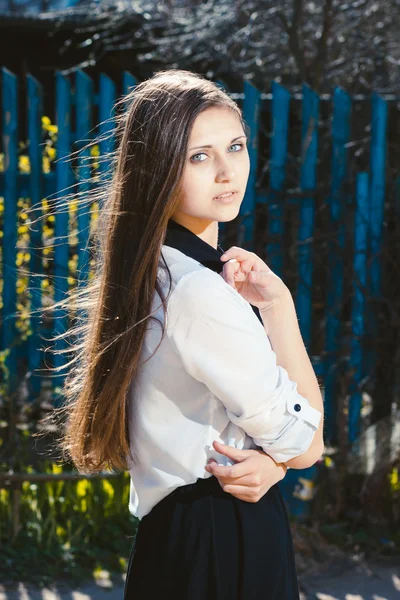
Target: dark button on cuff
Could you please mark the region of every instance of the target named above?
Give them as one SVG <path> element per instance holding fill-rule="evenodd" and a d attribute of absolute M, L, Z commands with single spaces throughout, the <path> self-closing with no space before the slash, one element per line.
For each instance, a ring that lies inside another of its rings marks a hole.
<path fill-rule="evenodd" d="M 294 410 L 297 412 L 299 412 L 301 409 L 301 405 L 299 404 L 295 404 L 294 406 Z"/>

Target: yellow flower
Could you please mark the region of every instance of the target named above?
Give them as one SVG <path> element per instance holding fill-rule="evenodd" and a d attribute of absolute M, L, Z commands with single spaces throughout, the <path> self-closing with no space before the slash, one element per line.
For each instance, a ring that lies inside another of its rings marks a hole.
<path fill-rule="evenodd" d="M 86 495 L 89 488 L 89 481 L 84 479 L 78 481 L 76 490 L 77 494 L 77 495 L 81 497 Z"/>
<path fill-rule="evenodd" d="M 46 149 L 47 153 L 48 156 L 51 161 L 55 159 L 56 155 L 56 149 L 48 145 L 47 145 Z"/>
<path fill-rule="evenodd" d="M 399 490 L 400 490 L 400 485 L 399 474 L 398 470 L 395 466 L 392 471 L 388 476 L 390 484 L 391 489 L 393 492 Z"/>
<path fill-rule="evenodd" d="M 112 485 L 107 479 L 103 479 L 103 488 L 106 493 L 111 500 L 114 496 L 114 489 Z"/>
<path fill-rule="evenodd" d="M 42 161 L 42 168 L 44 173 L 47 174 L 51 172 L 51 168 L 50 161 L 48 157 L 44 155 Z"/>
<path fill-rule="evenodd" d="M 19 169 L 21 173 L 30 173 L 31 169 L 30 165 L 30 161 L 29 157 L 25 155 L 21 155 L 20 157 L 19 155 Z"/>

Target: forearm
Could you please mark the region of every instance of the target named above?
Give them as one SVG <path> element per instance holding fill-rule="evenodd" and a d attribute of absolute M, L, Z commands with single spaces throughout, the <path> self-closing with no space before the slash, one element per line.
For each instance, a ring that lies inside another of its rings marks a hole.
<path fill-rule="evenodd" d="M 323 400 L 315 373 L 303 342 L 292 297 L 288 291 L 287 298 L 266 311 L 260 311 L 265 329 L 277 358 L 277 364 L 285 368 L 291 380 L 297 383 L 298 392 L 307 399 L 312 407 L 318 410 L 324 415 Z M 289 460 L 285 463 L 288 467 L 300 469 L 312 465 L 321 456 L 324 447 L 323 438 L 323 415 L 319 427 L 315 434 L 309 450 L 304 454 Z"/>

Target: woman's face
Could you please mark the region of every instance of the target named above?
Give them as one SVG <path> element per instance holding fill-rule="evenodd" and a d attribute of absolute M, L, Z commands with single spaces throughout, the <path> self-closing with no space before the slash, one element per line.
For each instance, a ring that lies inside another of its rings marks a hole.
<path fill-rule="evenodd" d="M 244 196 L 250 169 L 250 164 L 245 135 L 239 116 L 230 109 L 222 107 L 213 107 L 205 110 L 196 117 L 189 139 L 188 150 L 183 175 L 181 200 L 178 208 L 173 215 L 173 219 L 193 230 L 200 230 L 207 227 L 213 222 L 225 222 L 233 220 L 238 214 Z M 230 191 L 234 191 L 233 195 L 229 198 L 218 200 L 217 196 Z"/>

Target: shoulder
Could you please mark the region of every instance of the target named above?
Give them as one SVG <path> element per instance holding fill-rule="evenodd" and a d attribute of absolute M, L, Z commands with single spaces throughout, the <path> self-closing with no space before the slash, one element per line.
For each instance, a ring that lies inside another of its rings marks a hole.
<path fill-rule="evenodd" d="M 250 304 L 234 289 L 226 282 L 220 274 L 206 267 L 177 249 L 162 245 L 162 255 L 170 273 L 172 281 L 172 292 L 168 301 L 168 312 L 180 315 L 184 314 L 190 318 L 213 314 L 215 315 L 220 311 L 226 311 L 230 308 L 234 311 L 247 312 L 253 320 L 255 316 Z M 160 264 L 163 278 L 168 279 L 165 267 L 162 260 Z"/>
<path fill-rule="evenodd" d="M 202 264 L 175 248 L 163 245 L 161 251 L 161 256 L 159 262 L 159 271 L 166 274 L 167 266 L 174 284 L 177 284 L 181 277 L 193 271 L 205 270 L 205 268 Z"/>
<path fill-rule="evenodd" d="M 225 320 L 231 316 L 235 317 L 240 316 L 242 318 L 248 314 L 252 317 L 255 316 L 249 303 L 242 298 L 240 294 L 224 281 L 221 275 L 203 266 L 201 269 L 189 271 L 179 278 L 171 298 L 171 307 L 177 315 L 185 315 L 190 318 L 212 317 Z"/>

